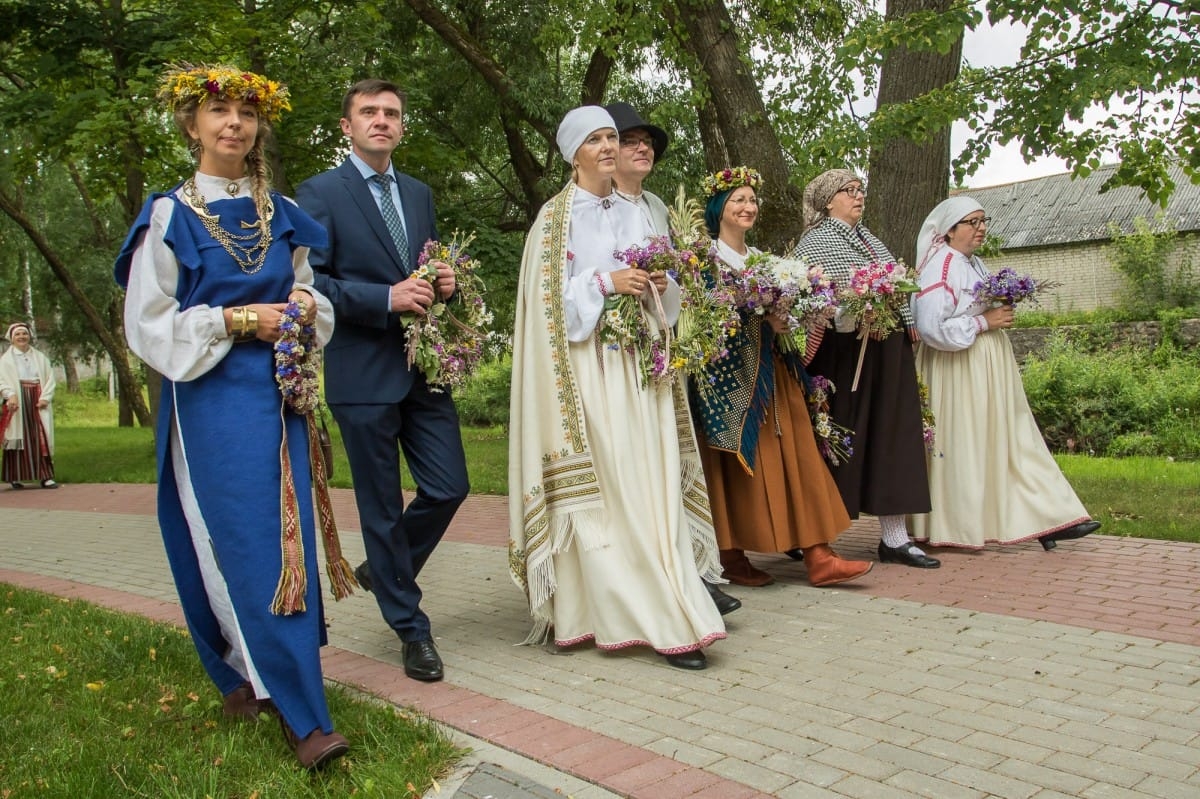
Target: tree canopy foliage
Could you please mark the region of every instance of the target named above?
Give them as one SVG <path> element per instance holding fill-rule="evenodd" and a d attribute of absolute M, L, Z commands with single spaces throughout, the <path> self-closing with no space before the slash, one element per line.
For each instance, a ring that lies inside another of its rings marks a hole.
<path fill-rule="evenodd" d="M 338 163 L 346 153 L 338 122 L 344 87 L 363 76 L 391 77 L 408 90 L 405 140 L 395 157 L 396 165 L 433 186 L 444 231 L 472 229 L 501 324 L 508 323 L 523 235 L 540 207 L 569 177 L 553 141 L 559 118 L 580 102 L 629 101 L 673 136 L 669 154 L 651 176 L 650 188 L 671 197 L 680 182 L 697 194 L 700 176 L 711 169 L 744 162 L 761 168 L 767 180 L 757 243 L 779 249 L 800 234 L 800 187 L 827 167 L 871 165 L 872 196 L 891 198 L 868 213 L 884 214 L 906 202 L 919 214 L 947 191 L 948 125 L 965 119 L 976 133 L 954 169 L 956 181 L 980 164 L 993 145 L 1016 141 L 1027 158 L 1055 154 L 1084 175 L 1110 152 L 1123 160 L 1113 179 L 1137 185 L 1161 203 L 1173 188 L 1164 166 L 1176 159 L 1193 178 L 1200 173 L 1196 88 L 1199 13 L 1182 2 L 1093 0 L 896 1 L 886 14 L 867 0 L 603 0 L 588 4 L 562 0 L 200 0 L 0 0 L 0 315 L 19 316 L 26 273 L 33 288 L 35 312 L 58 349 L 108 353 L 118 372 L 129 415 L 145 422 L 137 371 L 123 345 L 119 294 L 108 272 L 128 226 L 150 193 L 170 189 L 194 167 L 155 95 L 156 80 L 166 62 L 236 63 L 289 83 L 295 108 L 275 127 L 272 161 L 276 182 L 285 195 L 302 179 Z M 979 68 L 955 56 L 964 32 L 986 21 L 1026 25 L 1029 37 L 1015 65 Z M 937 54 L 952 61 L 948 77 L 907 95 L 882 92 L 880 108 L 864 115 L 864 98 L 887 86 L 898 52 Z M 916 196 L 902 192 L 915 175 L 891 167 L 919 164 L 927 187 Z M 894 154 L 897 141 L 934 153 L 929 159 Z M 893 234 L 897 252 L 909 251 L 907 220 Z"/>

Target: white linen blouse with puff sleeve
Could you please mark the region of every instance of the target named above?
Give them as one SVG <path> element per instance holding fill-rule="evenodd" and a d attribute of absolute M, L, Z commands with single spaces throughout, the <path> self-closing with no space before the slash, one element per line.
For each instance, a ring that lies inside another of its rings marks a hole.
<path fill-rule="evenodd" d="M 179 206 L 171 198 L 163 197 L 155 201 L 149 226 L 133 255 L 124 311 L 124 321 L 128 342 L 132 351 L 156 371 L 176 383 L 194 380 L 211 370 L 230 350 L 235 340 L 226 331 L 222 307 L 199 305 L 182 310 L 174 295 L 178 284 L 179 264 L 164 238 L 172 215 Z M 334 325 L 332 304 L 313 287 L 313 272 L 308 262 L 309 247 L 298 247 L 291 253 L 295 282 L 293 288 L 308 291 L 317 305 L 317 314 L 314 326 L 317 343 L 322 347 L 330 340 Z M 207 204 L 227 197 L 228 180 L 196 173 L 196 183 Z M 249 196 L 250 179 L 242 178 L 237 196 Z"/>
<path fill-rule="evenodd" d="M 988 329 L 988 324 L 982 315 L 988 308 L 974 298 L 972 291 L 975 284 L 988 276 L 988 270 L 977 257 L 965 255 L 944 244 L 926 262 L 918 277 L 919 291 L 911 301 L 917 329 L 923 342 L 937 350 L 950 351 L 964 350 L 974 343 L 978 335 Z"/>
<path fill-rule="evenodd" d="M 615 194 L 602 198 L 578 187 L 574 196 L 568 233 L 568 272 L 563 299 L 569 342 L 584 342 L 593 334 L 604 307 L 605 294 L 601 292 L 600 281 L 604 281 L 604 292 L 612 293 L 614 286 L 609 272 L 628 267 L 616 254 L 628 247 L 645 244 L 654 233 L 646 216 L 637 206 Z M 668 286 L 661 299 L 668 325 L 674 325 L 679 316 L 681 304 L 679 286 L 668 276 Z"/>

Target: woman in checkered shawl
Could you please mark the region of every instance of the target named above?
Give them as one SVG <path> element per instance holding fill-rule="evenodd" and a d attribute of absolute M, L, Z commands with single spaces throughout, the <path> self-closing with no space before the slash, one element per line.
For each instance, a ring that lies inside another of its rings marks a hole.
<path fill-rule="evenodd" d="M 852 456 L 831 469 L 851 519 L 864 512 L 880 517 L 882 537 L 878 550 L 880 560 L 922 568 L 937 568 L 941 564 L 910 542 L 905 515 L 929 512 L 930 503 L 919 395 L 911 343 L 916 333 L 906 305 L 902 312 L 903 328 L 879 340 L 869 338 L 864 349 L 855 318 L 835 317 L 833 329 L 816 331 L 810 338 L 808 371 L 829 378 L 837 389 L 829 401 L 833 421 L 854 431 Z M 897 262 L 886 246 L 861 224 L 865 195 L 861 179 L 849 170 L 829 170 L 812 181 L 804 191 L 805 231 L 793 255 L 818 266 L 839 286 L 847 284 L 853 272 L 872 263 Z M 864 357 L 856 391 L 851 391 L 861 351 Z"/>

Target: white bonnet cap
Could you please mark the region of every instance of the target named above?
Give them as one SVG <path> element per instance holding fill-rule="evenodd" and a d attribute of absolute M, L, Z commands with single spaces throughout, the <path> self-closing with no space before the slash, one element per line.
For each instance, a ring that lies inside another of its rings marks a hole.
<path fill-rule="evenodd" d="M 575 153 L 592 132 L 605 128 L 616 129 L 616 125 L 610 114 L 601 106 L 589 105 L 575 108 L 568 112 L 563 119 L 558 129 L 556 139 L 560 152 L 567 163 L 572 164 Z"/>
<path fill-rule="evenodd" d="M 917 243 L 918 262 L 918 273 L 936 250 L 944 241 L 946 232 L 967 215 L 983 208 L 979 202 L 969 196 L 957 195 L 942 201 L 930 212 L 921 227 Z"/>

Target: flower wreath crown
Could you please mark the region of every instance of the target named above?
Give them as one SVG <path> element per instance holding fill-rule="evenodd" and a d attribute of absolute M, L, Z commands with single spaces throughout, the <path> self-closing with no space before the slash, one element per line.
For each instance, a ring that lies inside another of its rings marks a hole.
<path fill-rule="evenodd" d="M 282 112 L 292 110 L 287 87 L 263 76 L 223 65 L 194 67 L 186 64 L 169 67 L 161 79 L 159 96 L 173 112 L 193 99 L 198 103 L 213 98 L 236 99 L 251 103 L 257 106 L 261 115 L 269 122 L 277 121 Z"/>
<path fill-rule="evenodd" d="M 757 192 L 762 184 L 762 178 L 759 172 L 751 167 L 744 166 L 730 167 L 707 176 L 703 180 L 702 186 L 706 196 L 711 197 L 721 192 L 744 186 L 748 186 Z"/>

